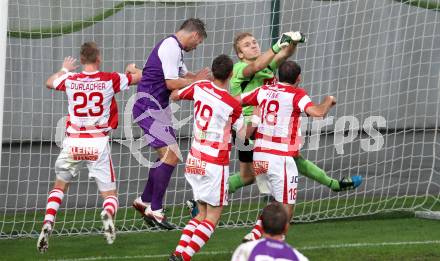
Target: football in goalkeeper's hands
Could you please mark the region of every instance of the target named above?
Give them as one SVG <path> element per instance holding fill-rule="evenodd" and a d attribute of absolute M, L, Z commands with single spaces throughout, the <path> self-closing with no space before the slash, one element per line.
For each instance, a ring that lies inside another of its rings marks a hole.
<path fill-rule="evenodd" d="M 292 40 L 294 42 L 299 43 L 297 42 L 301 43 L 305 43 L 307 40 L 304 34 L 299 31 L 294 31 L 296 32 L 291 32 L 283 33 L 289 36 Z"/>

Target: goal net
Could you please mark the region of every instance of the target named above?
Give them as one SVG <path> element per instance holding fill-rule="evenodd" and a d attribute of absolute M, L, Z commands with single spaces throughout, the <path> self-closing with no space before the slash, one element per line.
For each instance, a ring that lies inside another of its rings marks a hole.
<path fill-rule="evenodd" d="M 361 175 L 364 179 L 362 186 L 354 191 L 338 193 L 300 175 L 294 221 L 302 222 L 367 215 L 388 211 L 439 211 L 440 181 L 440 104 L 440 1 L 406 1 L 384 0 L 356 1 L 283 0 L 253 1 L 52 1 L 9 0 L 4 99 L 0 101 L 3 118 L 1 143 L 0 186 L 0 237 L 5 238 L 35 235 L 41 228 L 47 197 L 55 178 L 54 163 L 59 153 L 67 107 L 66 94 L 45 89 L 44 83 L 48 76 L 59 69 L 65 56 L 79 57 L 79 47 L 84 41 L 96 40 L 102 51 L 102 71 L 123 71 L 127 63 L 134 62 L 141 68 L 155 44 L 167 35 L 174 33 L 184 20 L 191 17 L 201 18 L 207 25 L 208 38 L 195 51 L 185 54 L 185 62 L 189 69 L 195 71 L 210 65 L 215 56 L 224 53 L 236 58 L 232 46 L 233 37 L 237 32 L 249 31 L 257 38 L 263 50 L 267 50 L 274 39 L 284 31 L 299 30 L 307 34 L 308 42 L 300 45 L 292 58 L 302 66 L 302 84 L 316 103 L 326 95 L 335 95 L 339 103 L 324 120 L 303 119 L 302 132 L 305 137 L 302 155 L 324 169 L 331 177 L 339 179 L 344 176 Z M 119 128 L 110 136 L 113 164 L 117 175 L 120 207 L 116 223 L 118 231 L 137 231 L 149 229 L 131 207 L 132 202 L 142 191 L 147 180 L 149 164 L 156 159 L 155 153 L 139 139 L 143 133 L 132 120 L 130 102 L 137 89 L 134 85 L 130 90 L 117 96 L 119 111 Z M 99 216 L 102 202 L 95 183 L 89 180 L 85 166 L 71 185 L 58 212 L 54 234 L 92 233 L 102 230 Z M 252 185 L 231 194 L 220 225 L 230 227 L 253 223 L 268 199 L 259 195 L 257 187 Z M 193 195 L 183 175 L 183 164 L 178 164 L 166 193 L 166 212 L 172 223 L 183 226 L 190 217 L 183 203 Z M 172 104 L 179 145 L 185 159 L 190 146 L 193 106 L 189 101 Z M 238 170 L 237 154 L 234 148 L 231 160 L 231 173 Z"/>

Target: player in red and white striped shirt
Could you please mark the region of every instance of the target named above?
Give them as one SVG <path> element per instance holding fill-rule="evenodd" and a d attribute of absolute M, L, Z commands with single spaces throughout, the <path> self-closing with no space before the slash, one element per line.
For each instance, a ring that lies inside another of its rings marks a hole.
<path fill-rule="evenodd" d="M 40 252 L 45 252 L 48 248 L 48 238 L 53 228 L 55 217 L 70 182 L 77 174 L 77 169 L 82 162 L 86 163 L 89 170 L 89 176 L 94 178 L 104 200 L 101 216 L 103 222 L 106 240 L 110 245 L 116 237 L 113 219 L 118 208 L 118 203 L 114 170 L 111 159 L 108 134 L 112 129 L 116 129 L 118 124 L 118 113 L 116 101 L 114 95 L 122 90 L 127 90 L 129 85 L 138 83 L 141 76 L 141 70 L 136 68 L 134 64 L 127 65 L 126 74 L 122 74 L 115 72 L 99 72 L 101 61 L 100 52 L 95 42 L 86 42 L 81 46 L 80 59 L 84 70 L 80 73 L 72 73 L 77 67 L 75 58 L 69 57 L 65 58 L 62 69 L 48 78 L 46 84 L 48 88 L 66 92 L 68 99 L 68 117 L 66 129 L 66 137 L 63 142 L 63 148 L 55 164 L 56 179 L 53 190 L 49 193 L 43 227 L 36 246 Z"/>
<path fill-rule="evenodd" d="M 190 260 L 195 253 L 199 251 L 211 236 L 220 217 L 223 206 L 227 205 L 229 166 L 229 161 L 231 146 L 231 129 L 234 128 L 244 139 L 242 110 L 240 103 L 231 96 L 226 89 L 229 80 L 232 75 L 233 63 L 227 55 L 221 55 L 214 59 L 212 66 L 214 81 L 198 81 L 183 89 L 172 93 L 171 98 L 175 100 L 194 100 L 194 120 L 193 131 L 194 135 L 190 152 L 186 160 L 185 177 L 191 186 L 200 211 L 196 217 L 191 220 L 182 231 L 182 235 L 174 253 L 170 256 L 170 260 Z"/>
<path fill-rule="evenodd" d="M 299 65 L 292 61 L 286 61 L 279 68 L 279 83 L 272 85 L 265 85 L 251 92 L 241 95 L 242 104 L 247 105 L 259 106 L 258 125 L 255 134 L 256 138 L 254 148 L 253 164 L 260 192 L 271 194 L 277 202 L 283 203 L 289 214 L 290 220 L 293 215 L 293 208 L 296 200 L 298 171 L 295 162 L 294 157 L 298 156 L 300 145 L 300 116 L 303 112 L 312 117 L 324 117 L 336 103 L 334 96 L 327 96 L 321 104 L 314 105 L 304 89 L 298 87 L 301 69 Z M 261 235 L 260 219 L 252 232 L 252 239 L 258 239 Z"/>

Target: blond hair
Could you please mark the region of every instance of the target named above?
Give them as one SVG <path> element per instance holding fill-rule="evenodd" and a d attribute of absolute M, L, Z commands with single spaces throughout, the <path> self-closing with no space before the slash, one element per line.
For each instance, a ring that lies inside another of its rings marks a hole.
<path fill-rule="evenodd" d="M 237 55 L 238 57 L 238 55 L 241 50 L 240 50 L 238 45 L 241 40 L 247 37 L 253 37 L 253 35 L 251 33 L 247 32 L 237 33 L 234 39 L 233 46 L 235 51 Z"/>

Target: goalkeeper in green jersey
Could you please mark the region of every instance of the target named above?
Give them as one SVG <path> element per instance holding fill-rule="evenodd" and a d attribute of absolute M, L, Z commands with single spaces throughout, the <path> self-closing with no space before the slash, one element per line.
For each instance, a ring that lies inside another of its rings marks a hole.
<path fill-rule="evenodd" d="M 251 91 L 263 85 L 277 82 L 275 75 L 277 68 L 281 64 L 295 52 L 297 43 L 305 42 L 305 38 L 303 34 L 299 32 L 291 32 L 283 33 L 276 43 L 266 52 L 262 53 L 259 44 L 253 35 L 247 31 L 236 35 L 234 42 L 234 49 L 240 61 L 233 65 L 233 75 L 230 81 L 230 92 L 232 96 L 237 96 Z M 345 177 L 339 181 L 331 178 L 320 168 L 310 161 L 306 160 L 300 154 L 295 160 L 299 173 L 316 181 L 328 187 L 334 191 L 341 191 L 355 188 L 360 184 L 355 184 L 350 177 Z M 253 151 L 248 148 L 245 150 L 239 150 L 240 172 L 230 176 L 228 181 L 229 185 L 229 192 L 233 193 L 240 188 L 254 183 L 255 177 L 253 167 Z M 243 106 L 243 114 L 247 124 L 251 126 L 251 120 L 254 110 L 254 106 Z M 191 215 L 195 214 L 199 211 L 195 208 L 196 204 L 193 200 L 188 200 L 187 205 L 191 211 Z M 252 143 L 251 139 L 244 144 Z"/>
<path fill-rule="evenodd" d="M 240 61 L 234 65 L 233 76 L 230 82 L 230 91 L 233 96 L 237 96 L 251 91 L 263 85 L 276 82 L 275 74 L 278 66 L 294 53 L 297 45 L 295 44 L 305 42 L 305 36 L 299 32 L 294 32 L 284 33 L 280 39 L 271 48 L 262 54 L 258 42 L 252 34 L 245 32 L 237 35 L 234 40 L 234 49 Z M 341 191 L 349 189 L 354 189 L 355 185 L 350 178 L 344 178 L 340 181 L 331 178 L 320 168 L 310 161 L 305 159 L 300 155 L 294 159 L 298 169 L 301 174 L 314 180 L 328 187 L 334 191 Z M 229 176 L 229 191 L 232 193 L 242 187 L 253 183 L 255 179 L 252 165 L 253 155 L 252 151 L 239 151 L 240 173 Z M 245 106 L 243 109 L 243 114 L 247 120 L 246 122 L 250 124 L 254 108 L 253 106 Z M 289 45 L 285 45 L 282 40 L 290 37 Z"/>

